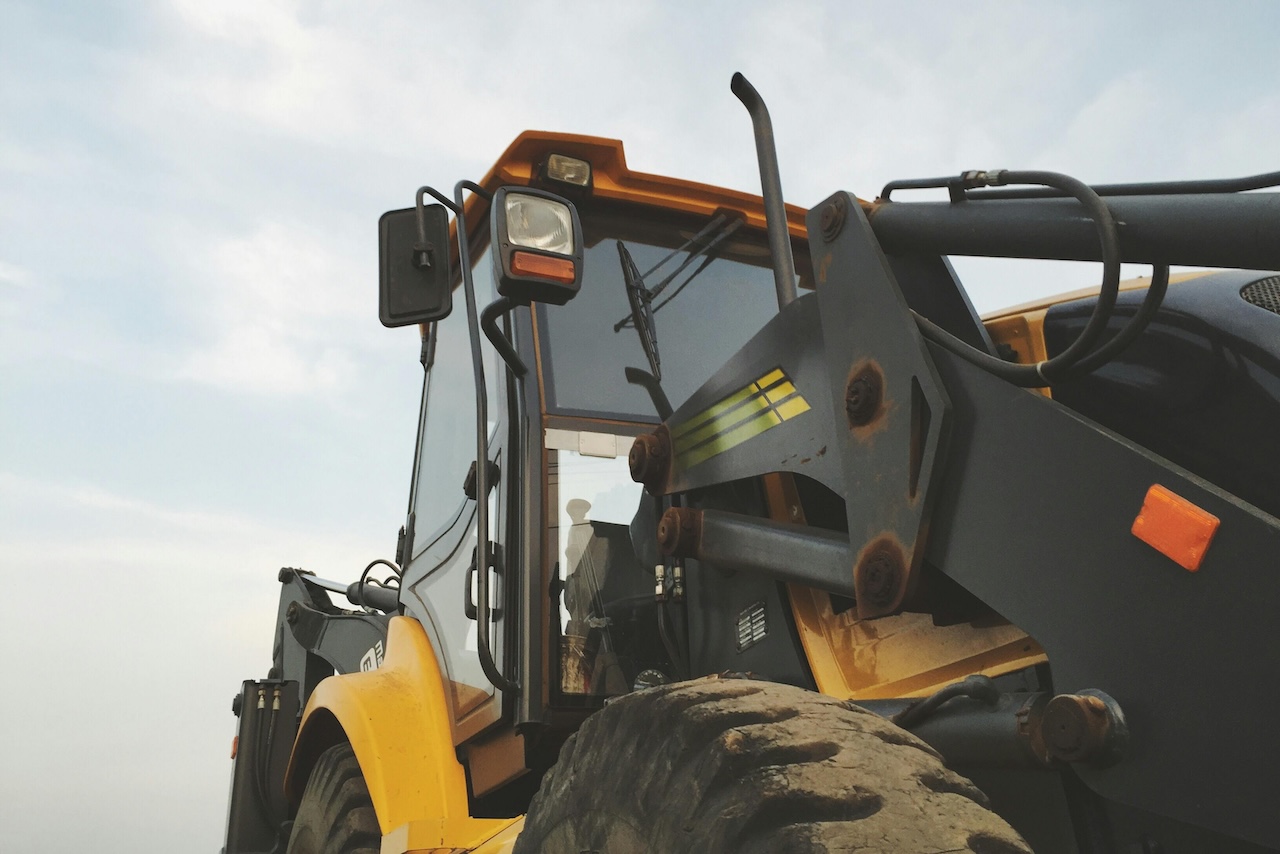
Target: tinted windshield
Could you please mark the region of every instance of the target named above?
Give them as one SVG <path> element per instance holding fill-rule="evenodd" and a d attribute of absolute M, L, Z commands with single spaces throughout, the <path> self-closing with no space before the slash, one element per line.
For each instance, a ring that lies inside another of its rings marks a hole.
<path fill-rule="evenodd" d="M 586 247 L 584 276 L 580 293 L 565 306 L 537 306 L 541 338 L 549 411 L 635 421 L 658 421 L 651 398 L 642 387 L 627 383 L 623 372 L 628 366 L 649 371 L 649 363 L 632 323 L 616 329 L 618 323 L 631 315 L 617 243 L 620 239 L 651 289 L 709 239 L 677 254 L 650 276 L 648 271 L 696 235 L 705 233 L 714 218 L 668 215 L 658 221 L 634 213 L 584 206 L 581 212 Z M 678 408 L 769 319 L 779 311 L 765 235 L 740 227 L 684 268 L 654 300 L 656 336 L 661 360 L 662 387 L 673 406 Z M 712 224 L 711 239 L 722 229 Z"/>

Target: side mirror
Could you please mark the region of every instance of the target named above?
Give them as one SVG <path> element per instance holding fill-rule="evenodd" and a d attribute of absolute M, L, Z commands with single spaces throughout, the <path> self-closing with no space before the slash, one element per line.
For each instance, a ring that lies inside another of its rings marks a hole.
<path fill-rule="evenodd" d="M 562 305 L 577 294 L 580 288 L 584 254 L 581 224 L 575 207 L 568 200 L 545 191 L 522 187 L 497 189 L 491 205 L 491 233 L 495 251 L 494 273 L 498 292 L 516 305 L 537 302 Z"/>
<path fill-rule="evenodd" d="M 379 219 L 379 260 L 380 272 L 379 317 L 384 326 L 395 327 L 441 320 L 451 313 L 452 301 L 448 212 L 443 205 L 429 205 L 420 209 L 412 208 L 387 212 Z"/>

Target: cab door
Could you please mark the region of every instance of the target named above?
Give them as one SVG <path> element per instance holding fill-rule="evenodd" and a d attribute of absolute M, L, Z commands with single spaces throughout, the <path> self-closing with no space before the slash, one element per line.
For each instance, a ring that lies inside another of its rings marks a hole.
<path fill-rule="evenodd" d="M 502 699 L 480 667 L 474 603 L 473 559 L 476 542 L 476 502 L 464 494 L 464 483 L 476 452 L 476 385 L 473 372 L 465 302 L 458 293 L 451 315 L 431 327 L 424 353 L 425 378 L 406 533 L 406 563 L 401 600 L 408 614 L 421 621 L 435 648 L 450 690 L 456 744 L 498 719 Z M 488 495 L 491 551 L 500 558 L 506 543 L 510 517 L 506 474 L 509 418 L 507 402 L 508 372 L 487 340 L 483 340 L 486 383 L 490 458 L 502 473 Z M 506 614 L 501 571 L 490 573 L 491 635 L 489 642 L 496 662 L 503 662 Z M 496 299 L 488 252 L 481 253 L 473 268 L 477 303 L 481 308 Z"/>

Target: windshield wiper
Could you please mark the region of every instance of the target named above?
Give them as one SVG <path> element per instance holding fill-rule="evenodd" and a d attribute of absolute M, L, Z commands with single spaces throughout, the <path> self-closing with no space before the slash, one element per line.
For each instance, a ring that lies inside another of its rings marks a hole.
<path fill-rule="evenodd" d="M 661 370 L 653 314 L 652 300 L 654 292 L 646 288 L 633 258 L 621 240 L 617 240 L 616 244 L 620 259 L 626 291 L 631 310 L 630 316 L 614 326 L 615 333 L 619 332 L 629 318 L 637 330 L 642 347 L 649 362 L 655 380 L 661 381 Z"/>
<path fill-rule="evenodd" d="M 641 274 L 632 262 L 631 267 L 638 287 L 643 288 L 653 312 L 658 311 L 672 300 L 700 274 L 715 258 L 714 250 L 744 224 L 744 219 L 721 212 L 715 216 L 693 237 L 661 259 L 648 270 Z M 644 282 L 675 257 L 688 249 L 688 255 L 675 269 L 652 287 L 647 287 Z M 666 289 L 684 271 L 700 257 L 703 261 L 672 292 L 669 296 L 656 305 L 652 305 L 653 300 Z M 635 324 L 634 305 L 632 315 L 623 318 L 614 324 L 614 332 Z M 624 279 L 627 273 L 627 265 L 624 260 Z M 625 250 L 619 240 L 620 254 Z"/>

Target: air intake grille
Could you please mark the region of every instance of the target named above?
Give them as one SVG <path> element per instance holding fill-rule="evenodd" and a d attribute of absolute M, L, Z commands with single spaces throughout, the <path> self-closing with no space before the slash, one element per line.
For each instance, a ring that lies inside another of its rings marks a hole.
<path fill-rule="evenodd" d="M 1254 305 L 1280 315 L 1280 276 L 1272 276 L 1264 279 L 1257 280 L 1245 286 L 1241 291 L 1242 298 Z"/>
<path fill-rule="evenodd" d="M 768 629 L 764 602 L 756 602 L 739 613 L 737 620 L 737 651 L 741 652 L 761 641 L 768 635 Z"/>

